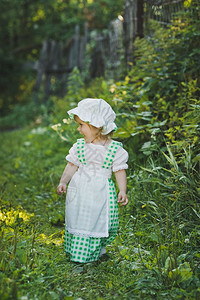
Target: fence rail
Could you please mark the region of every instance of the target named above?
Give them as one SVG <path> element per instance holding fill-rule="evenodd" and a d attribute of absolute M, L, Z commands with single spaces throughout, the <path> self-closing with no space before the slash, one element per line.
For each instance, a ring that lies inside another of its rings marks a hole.
<path fill-rule="evenodd" d="M 152 0 L 145 0 L 144 4 L 145 6 L 145 20 L 148 22 L 149 19 L 153 19 L 157 21 L 161 24 L 166 25 L 170 24 L 174 16 L 174 14 L 184 9 L 184 0 L 156 0 L 158 1 Z"/>

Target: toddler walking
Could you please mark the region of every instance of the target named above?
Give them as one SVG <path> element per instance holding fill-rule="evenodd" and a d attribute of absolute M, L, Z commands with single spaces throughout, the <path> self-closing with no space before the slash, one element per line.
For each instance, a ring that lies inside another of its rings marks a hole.
<path fill-rule="evenodd" d="M 105 247 L 113 241 L 117 234 L 118 224 L 118 203 L 125 205 L 129 202 L 126 193 L 126 174 L 128 154 L 123 148 L 121 143 L 111 139 L 113 133 L 117 128 L 114 122 L 116 116 L 110 105 L 102 99 L 95 99 L 87 98 L 79 102 L 77 107 L 68 111 L 68 113 L 79 125 L 78 130 L 83 137 L 79 139 L 71 148 L 66 158 L 68 162 L 62 175 L 57 191 L 59 195 L 66 192 L 66 185 L 69 183 L 67 190 L 66 201 L 65 224 L 65 252 L 70 255 L 71 261 L 85 263 L 95 261 L 106 252 Z M 117 198 L 114 184 L 111 179 L 112 172 L 114 172 L 119 189 L 119 193 Z"/>

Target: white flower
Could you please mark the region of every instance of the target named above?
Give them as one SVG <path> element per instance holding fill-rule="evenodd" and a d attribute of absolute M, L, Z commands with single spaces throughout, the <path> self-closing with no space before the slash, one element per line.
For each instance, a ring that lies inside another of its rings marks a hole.
<path fill-rule="evenodd" d="M 43 127 L 39 127 L 35 129 L 32 129 L 31 132 L 33 134 L 42 134 L 46 132 L 47 130 L 47 128 Z"/>
<path fill-rule="evenodd" d="M 31 144 L 31 142 L 29 141 L 25 142 L 24 141 L 24 146 L 30 146 Z"/>

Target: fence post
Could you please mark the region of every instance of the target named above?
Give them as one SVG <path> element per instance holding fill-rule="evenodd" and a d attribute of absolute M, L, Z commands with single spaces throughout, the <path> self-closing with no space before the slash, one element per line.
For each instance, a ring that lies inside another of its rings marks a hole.
<path fill-rule="evenodd" d="M 134 41 L 137 36 L 142 37 L 143 37 L 143 9 L 144 1 L 142 0 L 126 0 L 124 7 L 124 39 L 125 57 L 125 61 L 127 66 L 129 62 L 133 62 L 134 54 Z"/>
<path fill-rule="evenodd" d="M 38 92 L 40 88 L 47 63 L 47 59 L 48 47 L 49 47 L 48 42 L 46 39 L 43 44 L 39 60 L 37 66 L 37 77 L 36 82 L 33 89 L 34 92 Z"/>
<path fill-rule="evenodd" d="M 144 0 L 137 0 L 138 9 L 137 10 L 137 35 L 138 37 L 143 38 L 144 36 L 143 26 L 144 22 L 143 15 L 144 17 Z"/>
<path fill-rule="evenodd" d="M 75 66 L 79 66 L 79 39 L 80 31 L 80 27 L 81 26 L 77 25 L 75 27 L 74 43 L 74 48 L 73 63 L 73 67 Z"/>
<path fill-rule="evenodd" d="M 84 25 L 84 35 L 85 36 L 81 37 L 80 41 L 79 58 L 79 65 L 80 69 L 83 69 L 85 65 L 86 53 L 86 49 L 88 38 L 88 26 L 87 21 Z"/>

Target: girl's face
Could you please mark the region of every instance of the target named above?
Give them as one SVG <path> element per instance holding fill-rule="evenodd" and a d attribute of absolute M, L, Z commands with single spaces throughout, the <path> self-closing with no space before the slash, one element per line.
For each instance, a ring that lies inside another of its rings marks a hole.
<path fill-rule="evenodd" d="M 88 142 L 92 142 L 99 132 L 99 128 L 97 128 L 88 124 L 83 121 L 77 116 L 75 116 L 75 120 L 79 125 L 78 129 L 77 129 L 80 133 L 81 134 L 83 135 L 87 143 Z"/>

